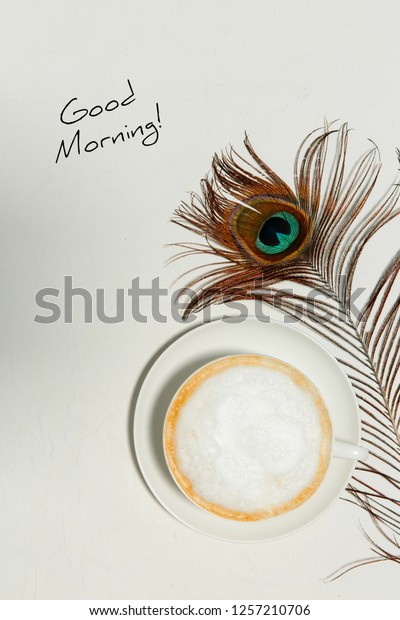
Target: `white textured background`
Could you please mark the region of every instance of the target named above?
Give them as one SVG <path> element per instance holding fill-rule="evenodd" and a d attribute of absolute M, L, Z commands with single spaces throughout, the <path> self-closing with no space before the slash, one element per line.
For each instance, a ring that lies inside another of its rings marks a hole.
<path fill-rule="evenodd" d="M 73 323 L 35 324 L 35 293 L 44 286 L 62 289 L 64 275 L 73 275 L 74 286 L 105 289 L 108 311 L 113 312 L 116 288 L 127 288 L 136 275 L 146 287 L 157 275 L 166 286 L 186 264 L 169 269 L 163 265 L 168 253 L 162 246 L 181 236 L 168 221 L 172 211 L 208 170 L 213 152 L 231 143 L 239 148 L 246 129 L 260 155 L 291 184 L 293 159 L 299 142 L 326 119 L 348 121 L 364 150 L 370 137 L 380 146 L 384 166 L 380 186 L 383 192 L 396 175 L 395 147 L 400 146 L 399 29 L 400 12 L 397 1 L 218 1 L 98 1 L 3 0 L 0 6 L 2 67 L 0 108 L 2 192 L 1 208 L 1 283 L 0 552 L 1 598 L 248 598 L 398 598 L 399 567 L 381 564 L 355 572 L 327 585 L 322 579 L 341 564 L 370 554 L 358 527 L 359 511 L 341 501 L 315 525 L 292 537 L 274 543 L 246 546 L 219 542 L 190 531 L 167 514 L 146 489 L 135 465 L 130 446 L 131 401 L 137 379 L 150 356 L 183 327 L 173 322 L 138 324 L 128 316 L 120 325 L 84 324 L 78 300 Z M 155 101 L 159 101 L 162 125 L 159 144 L 147 149 L 132 141 L 54 163 L 61 138 L 71 138 L 77 127 L 89 141 L 153 119 Z M 138 98 L 134 105 L 67 127 L 59 122 L 60 109 L 74 96 L 84 108 L 126 96 L 126 78 L 131 79 Z M 398 246 L 396 225 L 380 234 L 364 267 L 364 277 L 375 275 Z"/>

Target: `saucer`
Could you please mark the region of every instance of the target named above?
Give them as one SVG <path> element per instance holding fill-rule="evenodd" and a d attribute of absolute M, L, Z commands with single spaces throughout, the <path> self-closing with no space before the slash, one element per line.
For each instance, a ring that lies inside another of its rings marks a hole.
<path fill-rule="evenodd" d="M 249 353 L 260 354 L 280 359 L 297 368 L 311 380 L 321 393 L 331 416 L 334 438 L 355 444 L 359 444 L 360 424 L 357 403 L 348 379 L 333 356 L 315 340 L 298 329 L 276 322 L 264 323 L 255 318 L 249 318 L 239 323 L 235 320 L 225 318 L 204 324 L 185 333 L 172 343 L 157 359 L 149 371 L 142 385 L 136 405 L 133 430 L 136 455 L 143 477 L 154 495 L 163 507 L 181 522 L 195 530 L 212 537 L 233 542 L 262 542 L 288 535 L 308 525 L 323 514 L 338 498 L 346 486 L 355 465 L 354 461 L 341 458 L 333 458 L 325 478 L 316 492 L 305 503 L 291 511 L 272 518 L 248 523 L 221 518 L 205 511 L 188 500 L 175 483 L 168 469 L 163 452 L 163 423 L 170 401 L 181 384 L 195 371 L 208 362 L 227 355 Z"/>

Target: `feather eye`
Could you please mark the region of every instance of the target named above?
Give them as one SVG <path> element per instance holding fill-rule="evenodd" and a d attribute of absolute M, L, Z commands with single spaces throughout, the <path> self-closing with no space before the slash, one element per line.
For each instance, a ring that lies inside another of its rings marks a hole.
<path fill-rule="evenodd" d="M 362 439 L 371 451 L 367 462 L 358 464 L 348 489 L 349 497 L 370 515 L 379 537 L 383 535 L 388 547 L 373 546 L 379 560 L 384 559 L 400 562 L 400 485 L 400 351 L 398 346 L 400 330 L 400 299 L 391 300 L 400 272 L 400 253 L 393 258 L 377 283 L 358 317 L 353 314 L 352 295 L 355 270 L 365 248 L 376 232 L 400 214 L 397 204 L 400 193 L 400 184 L 395 183 L 377 206 L 366 206 L 380 171 L 379 153 L 375 145 L 346 174 L 346 165 L 349 130 L 346 124 L 335 130 L 326 127 L 307 136 L 298 151 L 295 161 L 295 192 L 256 154 L 247 137 L 244 143 L 250 158 L 247 162 L 234 149 L 213 158 L 211 174 L 202 181 L 202 196 L 193 194 L 191 204 L 184 204 L 176 210 L 172 221 L 205 238 L 205 244 L 177 244 L 184 248 L 182 255 L 203 253 L 221 259 L 209 272 L 193 278 L 182 291 L 191 293 L 186 306 L 186 316 L 211 304 L 242 299 L 259 299 L 302 322 L 335 347 L 337 358 L 346 371 L 357 397 L 362 418 Z M 310 296 L 305 292 L 284 291 L 277 285 L 285 280 L 299 284 L 318 293 Z M 335 148 L 329 159 L 330 145 Z"/>
<path fill-rule="evenodd" d="M 306 214 L 296 205 L 279 201 L 275 201 L 266 196 L 255 196 L 249 200 L 247 206 L 240 206 L 232 212 L 231 221 L 232 236 L 238 247 L 251 255 L 256 260 L 266 263 L 275 263 L 285 260 L 299 252 L 307 240 L 309 228 L 309 220 Z"/>

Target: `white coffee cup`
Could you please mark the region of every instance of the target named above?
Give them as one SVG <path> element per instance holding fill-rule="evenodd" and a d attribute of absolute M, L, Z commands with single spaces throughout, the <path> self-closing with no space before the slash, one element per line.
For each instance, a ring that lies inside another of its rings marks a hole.
<path fill-rule="evenodd" d="M 342 441 L 334 436 L 330 414 L 321 395 L 311 381 L 296 369 L 282 361 L 262 355 L 244 354 L 226 356 L 204 365 L 192 374 L 179 388 L 172 399 L 165 418 L 163 436 L 164 452 L 167 464 L 173 479 L 184 494 L 195 504 L 214 515 L 240 521 L 254 521 L 275 516 L 294 509 L 306 501 L 316 492 L 323 481 L 333 458 L 345 458 L 364 461 L 369 455 L 365 448 Z M 265 429 L 263 416 L 261 426 L 255 427 L 253 444 L 249 438 L 248 451 L 236 458 L 235 448 L 243 423 L 243 434 L 247 434 L 246 410 L 236 417 L 240 420 L 233 449 L 228 440 L 233 419 L 228 418 L 225 432 L 214 441 L 213 424 L 225 419 L 224 404 L 216 391 L 214 401 L 219 399 L 219 413 L 214 411 L 208 428 L 206 415 L 202 419 L 201 407 L 195 404 L 195 414 L 187 414 L 187 404 L 201 393 L 200 402 L 207 401 L 207 389 L 211 389 L 211 381 L 221 381 L 226 381 L 230 370 L 234 381 L 233 368 L 243 385 L 241 396 L 246 395 L 246 377 L 252 378 L 252 390 L 263 389 L 269 381 L 274 391 L 278 382 L 290 396 L 292 418 L 287 419 L 288 405 L 282 406 L 284 414 L 278 418 L 273 411 L 269 413 L 269 427 Z M 263 437 L 272 437 L 268 444 L 269 461 L 265 470 L 256 467 L 251 460 L 252 453 L 257 445 L 263 449 Z M 292 454 L 303 441 L 311 442 L 310 436 L 313 443 L 303 445 L 307 458 L 299 457 L 298 465 L 293 464 Z M 271 497 L 283 497 L 282 501 L 276 501 L 261 507 L 257 505 L 264 493 L 264 485 Z M 218 460 L 229 464 L 228 471 L 217 467 Z M 302 419 L 294 404 L 301 402 L 304 414 Z M 200 464 L 197 473 L 190 463 L 191 458 Z M 210 469 L 208 481 L 204 482 L 203 468 Z M 193 446 L 201 445 L 206 448 L 192 454 Z M 226 489 L 219 483 L 214 482 L 219 478 L 226 479 Z M 299 421 L 305 418 L 308 425 L 300 428 Z M 186 418 L 192 416 L 192 428 L 186 424 Z M 176 429 L 186 425 L 186 435 Z M 301 477 L 305 463 L 308 468 L 304 473 L 304 486 Z M 242 496 L 238 492 L 236 486 L 242 484 Z M 312 400 L 315 411 L 311 414 L 312 407 L 307 405 Z M 307 459 L 313 463 L 314 471 L 308 466 Z M 186 445 L 182 435 L 190 438 Z M 265 382 L 260 372 L 262 368 L 265 373 Z M 249 462 L 250 473 L 246 474 L 246 467 Z M 253 379 L 258 374 L 259 386 Z M 221 448 L 222 456 L 214 454 Z M 292 470 L 288 469 L 292 459 Z"/>

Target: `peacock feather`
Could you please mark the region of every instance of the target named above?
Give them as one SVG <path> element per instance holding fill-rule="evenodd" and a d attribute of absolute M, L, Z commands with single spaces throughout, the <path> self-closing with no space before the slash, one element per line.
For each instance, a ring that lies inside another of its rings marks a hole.
<path fill-rule="evenodd" d="M 207 271 L 189 281 L 182 293 L 190 294 L 185 309 L 185 317 L 212 304 L 237 300 L 258 299 L 296 318 L 331 343 L 354 388 L 362 418 L 362 441 L 369 446 L 370 456 L 367 462 L 358 462 L 347 490 L 347 500 L 357 504 L 369 514 L 372 533 L 363 528 L 374 554 L 371 558 L 349 565 L 342 573 L 360 564 L 390 560 L 400 563 L 400 390 L 399 382 L 400 352 L 399 342 L 400 310 L 397 278 L 400 267 L 400 251 L 394 256 L 371 291 L 361 311 L 355 313 L 352 304 L 355 271 L 366 246 L 378 231 L 398 215 L 399 184 L 394 183 L 378 205 L 369 206 L 370 196 L 378 178 L 381 166 L 378 148 L 374 145 L 349 169 L 347 162 L 349 130 L 346 124 L 336 129 L 327 126 L 308 135 L 296 153 L 293 190 L 255 153 L 246 135 L 244 142 L 247 158 L 232 149 L 214 157 L 210 174 L 201 182 L 201 194 L 192 194 L 190 203 L 183 203 L 174 213 L 173 222 L 204 238 L 204 243 L 175 244 L 182 247 L 178 257 L 194 253 L 208 255 L 213 258 Z M 295 290 L 282 288 L 282 283 L 295 284 Z"/>

